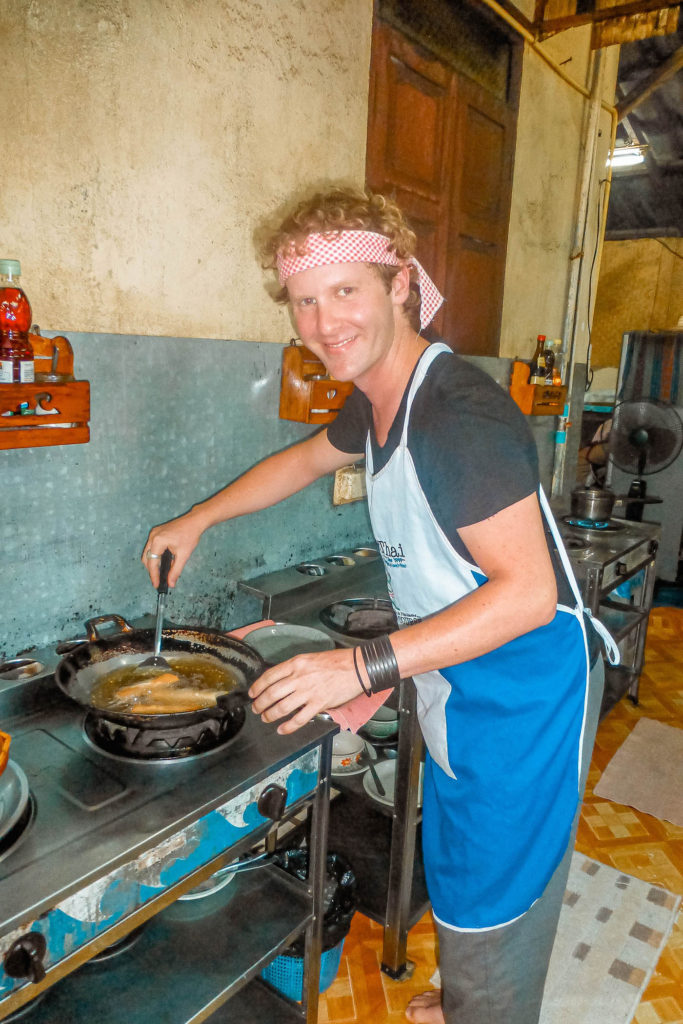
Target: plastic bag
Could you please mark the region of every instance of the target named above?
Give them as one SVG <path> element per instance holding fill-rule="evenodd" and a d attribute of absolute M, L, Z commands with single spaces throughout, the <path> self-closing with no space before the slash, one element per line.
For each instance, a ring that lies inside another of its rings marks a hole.
<path fill-rule="evenodd" d="M 326 876 L 324 885 L 323 904 L 322 948 L 323 953 L 335 946 L 347 935 L 356 906 L 356 877 L 350 864 L 340 854 L 329 852 L 326 858 Z M 307 881 L 308 875 L 309 854 L 306 849 L 293 849 L 278 852 L 274 859 L 285 871 L 302 881 Z M 288 955 L 303 956 L 304 940 L 302 936 L 287 951 Z"/>

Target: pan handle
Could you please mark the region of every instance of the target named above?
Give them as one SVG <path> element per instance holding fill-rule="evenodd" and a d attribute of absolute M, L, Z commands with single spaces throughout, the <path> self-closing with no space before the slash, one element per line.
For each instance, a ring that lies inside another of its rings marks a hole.
<path fill-rule="evenodd" d="M 246 689 L 240 686 L 226 693 L 218 694 L 216 700 L 216 706 L 227 714 L 231 714 L 238 708 L 250 705 L 252 701 L 248 694 Z"/>
<path fill-rule="evenodd" d="M 86 621 L 85 626 L 88 636 L 89 643 L 103 638 L 98 627 L 105 623 L 114 623 L 118 628 L 112 633 L 129 633 L 134 632 L 134 628 L 124 619 L 120 616 L 115 614 L 110 614 L 97 617 Z"/>

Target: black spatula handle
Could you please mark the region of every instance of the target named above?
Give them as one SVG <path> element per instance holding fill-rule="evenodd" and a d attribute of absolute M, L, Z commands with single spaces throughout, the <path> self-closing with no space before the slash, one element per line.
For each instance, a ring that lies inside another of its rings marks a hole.
<path fill-rule="evenodd" d="M 169 587 L 168 584 L 168 576 L 174 558 L 173 554 L 168 547 L 162 555 L 160 560 L 159 575 L 159 583 L 157 590 L 159 594 L 168 594 Z"/>

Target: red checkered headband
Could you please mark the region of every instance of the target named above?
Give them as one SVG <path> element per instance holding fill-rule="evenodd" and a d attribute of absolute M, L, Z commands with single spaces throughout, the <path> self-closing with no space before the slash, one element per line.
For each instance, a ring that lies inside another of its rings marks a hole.
<path fill-rule="evenodd" d="M 405 262 L 416 268 L 421 295 L 420 318 L 421 328 L 425 328 L 432 320 L 444 300 L 442 295 L 417 259 L 410 257 L 405 261 L 399 258 L 390 248 L 390 240 L 382 234 L 360 230 L 342 230 L 323 233 L 311 233 L 306 237 L 304 253 L 298 254 L 294 243 L 276 257 L 280 284 L 284 285 L 288 278 L 299 272 L 318 266 L 339 263 L 359 262 L 398 266 Z"/>

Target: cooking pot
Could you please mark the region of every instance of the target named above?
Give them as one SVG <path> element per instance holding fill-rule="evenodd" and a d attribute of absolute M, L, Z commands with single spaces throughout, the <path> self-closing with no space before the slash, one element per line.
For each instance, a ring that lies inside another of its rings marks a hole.
<path fill-rule="evenodd" d="M 609 488 L 587 487 L 588 488 L 578 487 L 571 491 L 571 513 L 573 517 L 599 522 L 609 519 L 615 504 L 619 499 Z"/>
<path fill-rule="evenodd" d="M 89 620 L 85 624 L 89 638 L 66 655 L 56 667 L 55 680 L 64 693 L 99 718 L 140 729 L 160 729 L 193 724 L 202 720 L 233 718 L 241 725 L 244 717 L 244 706 L 250 702 L 247 691 L 252 682 L 267 669 L 262 657 L 245 642 L 220 632 L 200 627 L 180 627 L 162 630 L 162 649 L 165 656 L 177 653 L 209 659 L 225 666 L 238 679 L 235 687 L 227 693 L 218 695 L 216 704 L 199 710 L 164 714 L 134 714 L 99 708 L 92 704 L 91 697 L 95 687 L 105 675 L 118 669 L 138 665 L 154 652 L 154 629 L 135 629 L 120 616 L 112 615 Z M 108 622 L 114 624 L 120 631 L 103 637 L 97 628 Z"/>

